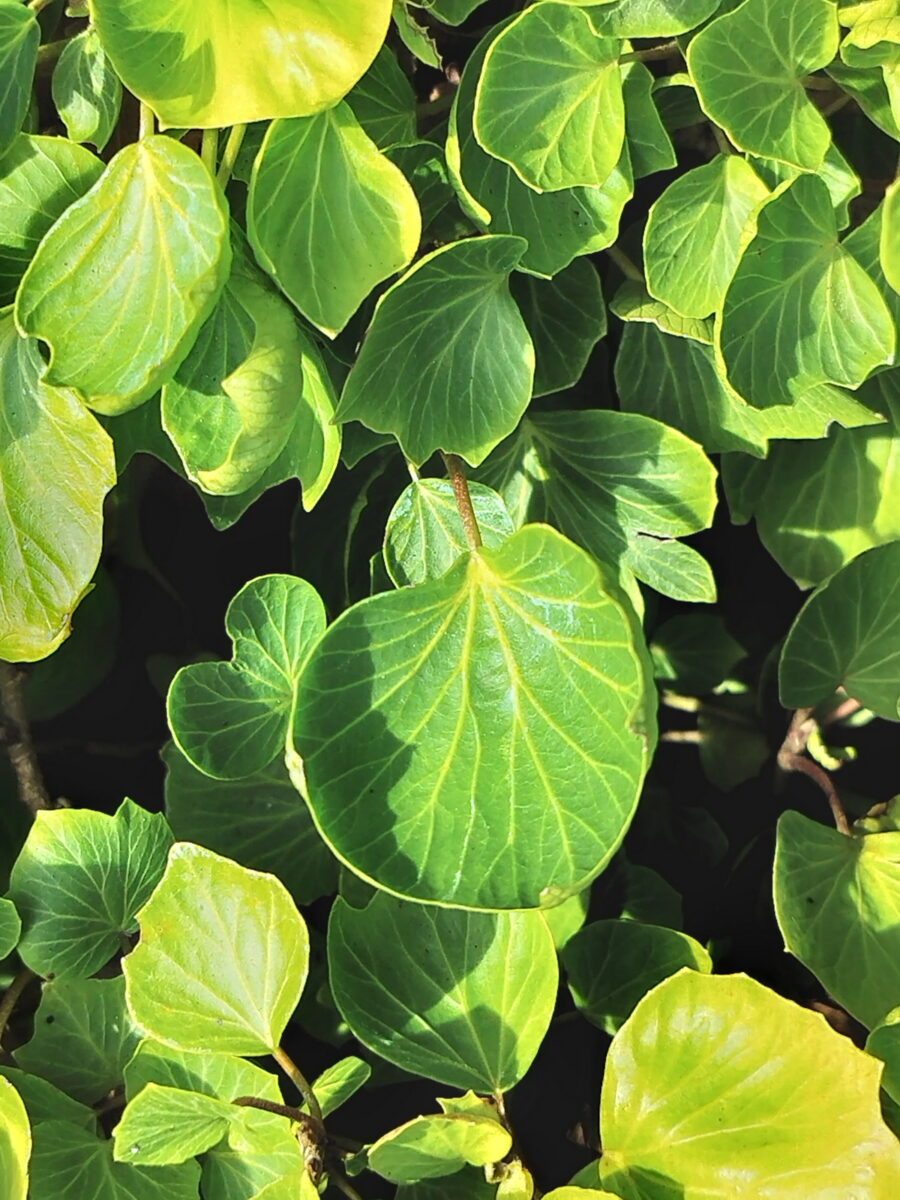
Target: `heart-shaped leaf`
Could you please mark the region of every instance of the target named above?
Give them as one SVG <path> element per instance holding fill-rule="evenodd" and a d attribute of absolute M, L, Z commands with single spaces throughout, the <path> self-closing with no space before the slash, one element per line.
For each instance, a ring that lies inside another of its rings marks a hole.
<path fill-rule="evenodd" d="M 779 668 L 779 689 L 782 702 L 788 708 L 810 707 L 830 698 L 838 687 L 887 720 L 900 720 L 900 541 L 894 541 L 861 554 L 814 592 L 796 618 L 783 648 Z"/>
<path fill-rule="evenodd" d="M 23 932 L 18 951 L 24 963 L 40 975 L 74 979 L 87 978 L 101 968 L 121 946 L 121 937 L 136 928 L 136 915 L 163 873 L 172 836 L 164 817 L 147 812 L 126 799 L 114 816 L 90 810 L 63 809 L 39 812 L 10 875 L 10 894 L 22 918 Z"/>
<path fill-rule="evenodd" d="M 406 456 L 419 466 L 437 450 L 461 455 L 474 466 L 481 462 L 495 445 L 515 428 L 531 397 L 534 372 L 534 351 L 530 336 L 508 288 L 508 278 L 526 248 L 520 237 L 488 236 L 452 243 L 426 256 L 381 297 L 359 355 L 345 385 L 337 415 L 340 420 L 358 420 L 374 431 L 395 434 Z M 422 375 L 423 354 L 435 355 L 427 375 Z M 490 407 L 481 403 L 484 395 L 491 395 Z"/>
<path fill-rule="evenodd" d="M 396 1183 L 416 1182 L 423 1179 L 442 1178 L 455 1173 L 466 1165 L 483 1166 L 500 1161 L 508 1154 L 512 1143 L 509 1132 L 494 1119 L 467 1114 L 458 1113 L 423 1116 L 414 1119 L 378 1139 L 367 1151 L 369 1168 L 384 1178 Z"/>
<path fill-rule="evenodd" d="M 148 10 L 142 0 L 91 0 L 91 14 L 105 49 L 128 89 L 154 109 L 163 126 L 214 128 L 273 118 L 309 115 L 331 107 L 347 93 L 369 67 L 386 35 L 392 0 L 335 0 L 324 6 L 317 0 L 270 0 L 265 4 L 236 4 L 231 0 L 211 0 L 202 8 L 168 0 Z"/>
<path fill-rule="evenodd" d="M 51 361 L 45 377 L 47 383 L 78 388 L 96 410 L 109 414 L 125 411 L 148 399 L 183 360 L 218 298 L 231 264 L 224 198 L 197 155 L 171 137 L 149 137 L 120 151 L 88 193 L 67 208 L 40 245 L 16 295 L 16 320 L 21 332 L 40 338 L 49 345 Z M 73 324 L 70 313 L 77 309 L 80 318 Z"/>
<path fill-rule="evenodd" d="M 259 261 L 308 320 L 332 337 L 342 330 L 369 292 L 378 284 L 408 266 L 420 244 L 421 218 L 414 192 L 402 172 L 377 147 L 361 127 L 349 105 L 343 104 L 311 118 L 272 122 L 254 166 L 248 206 L 248 233 Z"/>
<path fill-rule="evenodd" d="M 654 732 L 646 685 L 647 658 L 629 607 L 606 574 L 583 552 L 549 528 L 532 525 L 497 547 L 466 556 L 437 581 L 372 598 L 352 608 L 333 624 L 312 655 L 300 683 L 294 731 L 296 782 L 305 790 L 318 827 L 336 854 L 360 874 L 401 895 L 479 908 L 531 907 L 581 890 L 602 870 L 624 833 L 633 811 Z M 573 721 L 580 731 L 577 743 L 567 731 Z M 477 810 L 470 803 L 475 794 L 483 798 Z M 339 696 L 334 691 L 334 678 L 343 680 Z"/>
<path fill-rule="evenodd" d="M 217 779 L 242 779 L 265 770 L 283 750 L 293 710 L 296 685 L 310 652 L 325 630 L 325 609 L 315 589 L 303 580 L 288 575 L 272 575 L 249 581 L 232 600 L 226 613 L 225 626 L 234 647 L 233 662 L 199 663 L 181 669 L 174 678 L 168 696 L 168 720 L 179 749 L 197 769 Z"/>
<path fill-rule="evenodd" d="M 779 819 L 774 874 L 775 909 L 787 949 L 816 975 L 830 994 L 870 1029 L 879 1023 L 891 1008 L 900 991 L 900 831 L 847 836 L 789 810 Z"/>
<path fill-rule="evenodd" d="M 625 140 L 625 120 L 618 40 L 597 36 L 588 13 L 568 4 L 546 0 L 527 9 L 502 29 L 487 51 L 476 94 L 473 120 L 476 139 L 487 153 L 509 165 L 525 184 L 537 191 L 556 191 L 582 186 L 601 187 L 619 162 Z"/>
<path fill-rule="evenodd" d="M 821 1016 L 787 1001 L 746 976 L 707 976 L 687 969 L 665 981 L 645 996 L 615 1038 L 607 1058 L 601 1102 L 602 1184 L 630 1200 L 669 1200 L 674 1195 L 733 1200 L 736 1178 L 748 1194 L 803 1198 L 833 1193 L 888 1200 L 900 1179 L 900 1148 L 881 1120 L 878 1102 L 879 1064 L 832 1030 Z M 835 1121 L 822 1120 L 833 1107 Z"/>
<path fill-rule="evenodd" d="M 251 871 L 187 842 L 174 845 L 162 881 L 139 915 L 141 938 L 137 948 L 124 960 L 128 1007 L 135 1022 L 146 1034 L 177 1049 L 191 1050 L 201 1046 L 211 1053 L 258 1055 L 274 1052 L 302 992 L 308 968 L 309 943 L 306 927 L 284 887 L 274 877 Z"/>
<path fill-rule="evenodd" d="M 339 897 L 331 913 L 328 938 L 329 968 L 335 999 L 357 1038 L 365 1045 L 398 1066 L 455 1087 L 490 1093 L 511 1088 L 527 1071 L 546 1032 L 555 1002 L 558 976 L 554 945 L 542 917 L 536 913 L 472 913 L 407 903 L 378 892 L 363 910 L 355 908 Z"/>

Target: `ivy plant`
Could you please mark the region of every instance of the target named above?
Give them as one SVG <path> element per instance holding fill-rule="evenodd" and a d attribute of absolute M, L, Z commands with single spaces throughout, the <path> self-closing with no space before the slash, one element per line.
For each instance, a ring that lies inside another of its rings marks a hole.
<path fill-rule="evenodd" d="M 897 0 L 206 0 L 0 0 L 0 900 L 0 1184 L 4 1200 L 803 1200 L 900 1196 L 900 806 L 896 734 L 900 708 L 900 12 Z"/>

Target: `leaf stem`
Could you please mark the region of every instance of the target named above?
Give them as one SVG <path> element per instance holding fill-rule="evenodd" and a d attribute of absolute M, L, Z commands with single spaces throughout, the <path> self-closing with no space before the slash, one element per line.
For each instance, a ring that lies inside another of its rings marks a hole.
<path fill-rule="evenodd" d="M 279 1046 L 273 1052 L 274 1059 L 295 1085 L 302 1096 L 311 1116 L 322 1125 L 324 1123 L 322 1111 L 314 1092 L 310 1084 L 297 1066 L 283 1048 Z"/>
<path fill-rule="evenodd" d="M 839 86 L 831 78 L 827 76 L 807 75 L 802 81 L 804 88 L 815 91 L 832 92 L 839 90 Z"/>
<path fill-rule="evenodd" d="M 625 277 L 633 281 L 643 284 L 645 281 L 643 273 L 628 255 L 615 245 L 605 247 L 605 251 L 619 268 Z"/>
<path fill-rule="evenodd" d="M 334 1171 L 329 1174 L 329 1182 L 347 1197 L 351 1200 L 363 1200 L 361 1195 L 343 1174 L 338 1171 Z"/>
<path fill-rule="evenodd" d="M 155 132 L 155 115 L 150 106 L 140 101 L 139 130 L 139 138 L 143 140 L 148 137 L 153 136 Z"/>
<path fill-rule="evenodd" d="M 0 708 L 6 719 L 0 727 L 0 742 L 5 743 L 8 756 L 17 780 L 19 797 L 33 814 L 53 807 L 42 776 L 35 751 L 28 719 L 24 693 L 24 674 L 14 665 L 0 661 Z"/>
<path fill-rule="evenodd" d="M 28 6 L 35 15 L 38 15 L 46 7 L 54 1 L 52 0 L 29 0 Z"/>
<path fill-rule="evenodd" d="M 719 150 L 723 155 L 730 155 L 734 153 L 734 149 L 729 140 L 722 130 L 714 123 L 710 122 L 710 127 Z"/>
<path fill-rule="evenodd" d="M 463 525 L 467 542 L 472 550 L 477 550 L 483 543 L 473 506 L 463 463 L 458 455 L 441 453 L 452 485 L 457 506 Z"/>
<path fill-rule="evenodd" d="M 819 786 L 828 801 L 837 829 L 846 836 L 851 836 L 851 828 L 839 794 L 829 774 L 817 763 L 806 756 L 806 748 L 810 738 L 818 725 L 811 708 L 803 708 L 795 711 L 783 743 L 778 752 L 777 765 L 781 771 L 803 773 Z"/>
<path fill-rule="evenodd" d="M 29 968 L 23 967 L 16 976 L 0 1002 L 0 1041 L 1 1043 L 10 1019 L 23 993 L 28 985 L 37 976 Z"/>
<path fill-rule="evenodd" d="M 625 63 L 636 61 L 645 62 L 665 59 L 682 54 L 677 40 L 673 40 L 648 48 L 629 52 L 620 56 L 619 63 Z"/>
<path fill-rule="evenodd" d="M 56 62 L 71 39 L 65 38 L 41 45 L 38 49 L 36 63 L 38 69 L 44 68 Z"/>
<path fill-rule="evenodd" d="M 215 178 L 217 165 L 219 134 L 218 129 L 205 129 L 202 131 L 201 158 L 211 175 Z"/>
<path fill-rule="evenodd" d="M 232 175 L 245 135 L 247 126 L 245 124 L 232 126 L 223 153 L 217 176 L 217 181 L 224 191 Z"/>

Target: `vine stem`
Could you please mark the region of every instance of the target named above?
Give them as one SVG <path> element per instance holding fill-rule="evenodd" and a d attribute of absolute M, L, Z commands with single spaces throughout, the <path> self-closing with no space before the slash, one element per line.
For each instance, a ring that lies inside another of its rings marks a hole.
<path fill-rule="evenodd" d="M 804 88 L 815 91 L 832 92 L 840 90 L 838 85 L 829 77 L 825 76 L 808 75 L 802 80 Z"/>
<path fill-rule="evenodd" d="M 734 151 L 732 146 L 726 135 L 716 124 L 711 122 L 710 127 L 719 150 L 723 155 L 731 155 Z"/>
<path fill-rule="evenodd" d="M 464 467 L 461 458 L 454 454 L 442 454 L 443 459 L 452 485 L 457 506 L 463 525 L 467 541 L 471 549 L 475 550 L 482 546 L 482 539 L 473 506 Z"/>
<path fill-rule="evenodd" d="M 649 48 L 629 52 L 620 56 L 619 63 L 626 63 L 634 61 L 642 62 L 666 59 L 675 55 L 681 55 L 681 51 L 677 41 L 673 39 L 665 43 Z"/>
<path fill-rule="evenodd" d="M 52 0 L 29 0 L 28 6 L 36 16 L 46 7 L 54 1 Z"/>
<path fill-rule="evenodd" d="M 813 732 L 818 726 L 811 708 L 802 708 L 795 711 L 783 743 L 777 754 L 777 765 L 782 771 L 802 773 L 815 782 L 827 799 L 837 828 L 843 834 L 851 837 L 851 828 L 839 794 L 829 774 L 817 763 L 806 756 L 806 746 Z"/>
<path fill-rule="evenodd" d="M 223 153 L 217 176 L 217 180 L 223 191 L 230 179 L 245 136 L 247 125 L 234 125 L 229 134 Z"/>
<path fill-rule="evenodd" d="M 155 115 L 149 105 L 142 102 L 140 104 L 139 127 L 139 138 L 142 140 L 155 134 Z"/>
<path fill-rule="evenodd" d="M 27 986 L 36 976 L 34 972 L 24 966 L 16 976 L 0 1002 L 0 1043 L 4 1035 L 8 1024 L 18 1002 Z"/>
<path fill-rule="evenodd" d="M 322 1110 L 311 1086 L 303 1074 L 283 1048 L 279 1046 L 273 1052 L 274 1059 L 295 1085 L 302 1096 L 311 1116 L 322 1125 L 324 1122 Z"/>
<path fill-rule="evenodd" d="M 218 129 L 205 129 L 202 131 L 201 158 L 211 175 L 215 178 L 218 152 L 219 133 Z"/>
<path fill-rule="evenodd" d="M 8 756 L 16 776 L 20 798 L 33 814 L 53 807 L 42 776 L 35 751 L 28 719 L 23 686 L 24 674 L 12 664 L 0 662 L 0 708 L 5 716 L 4 728 L 0 731 L 5 742 Z"/>
<path fill-rule="evenodd" d="M 625 277 L 633 281 L 643 284 L 645 280 L 641 270 L 625 252 L 615 245 L 611 245 L 605 248 L 605 252 L 619 268 Z"/>

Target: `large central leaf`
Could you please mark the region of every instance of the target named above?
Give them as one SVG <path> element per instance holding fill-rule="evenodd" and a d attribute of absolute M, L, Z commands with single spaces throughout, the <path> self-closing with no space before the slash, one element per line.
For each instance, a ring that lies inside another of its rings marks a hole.
<path fill-rule="evenodd" d="M 601 871 L 622 838 L 633 812 L 654 734 L 652 709 L 646 693 L 646 657 L 629 608 L 596 562 L 552 529 L 529 525 L 497 548 L 465 556 L 440 580 L 366 600 L 340 617 L 316 648 L 300 681 L 293 737 L 303 764 L 293 763 L 294 776 L 305 790 L 317 825 L 337 855 L 356 871 L 399 895 L 474 908 L 532 907 L 580 890 Z"/>
<path fill-rule="evenodd" d="M 91 14 L 104 46 L 122 80 L 133 93 L 154 108 L 164 126 L 219 127 L 263 119 L 309 115 L 331 106 L 345 95 L 366 71 L 384 40 L 391 11 L 391 0 L 210 0 L 153 0 L 91 0 Z"/>

